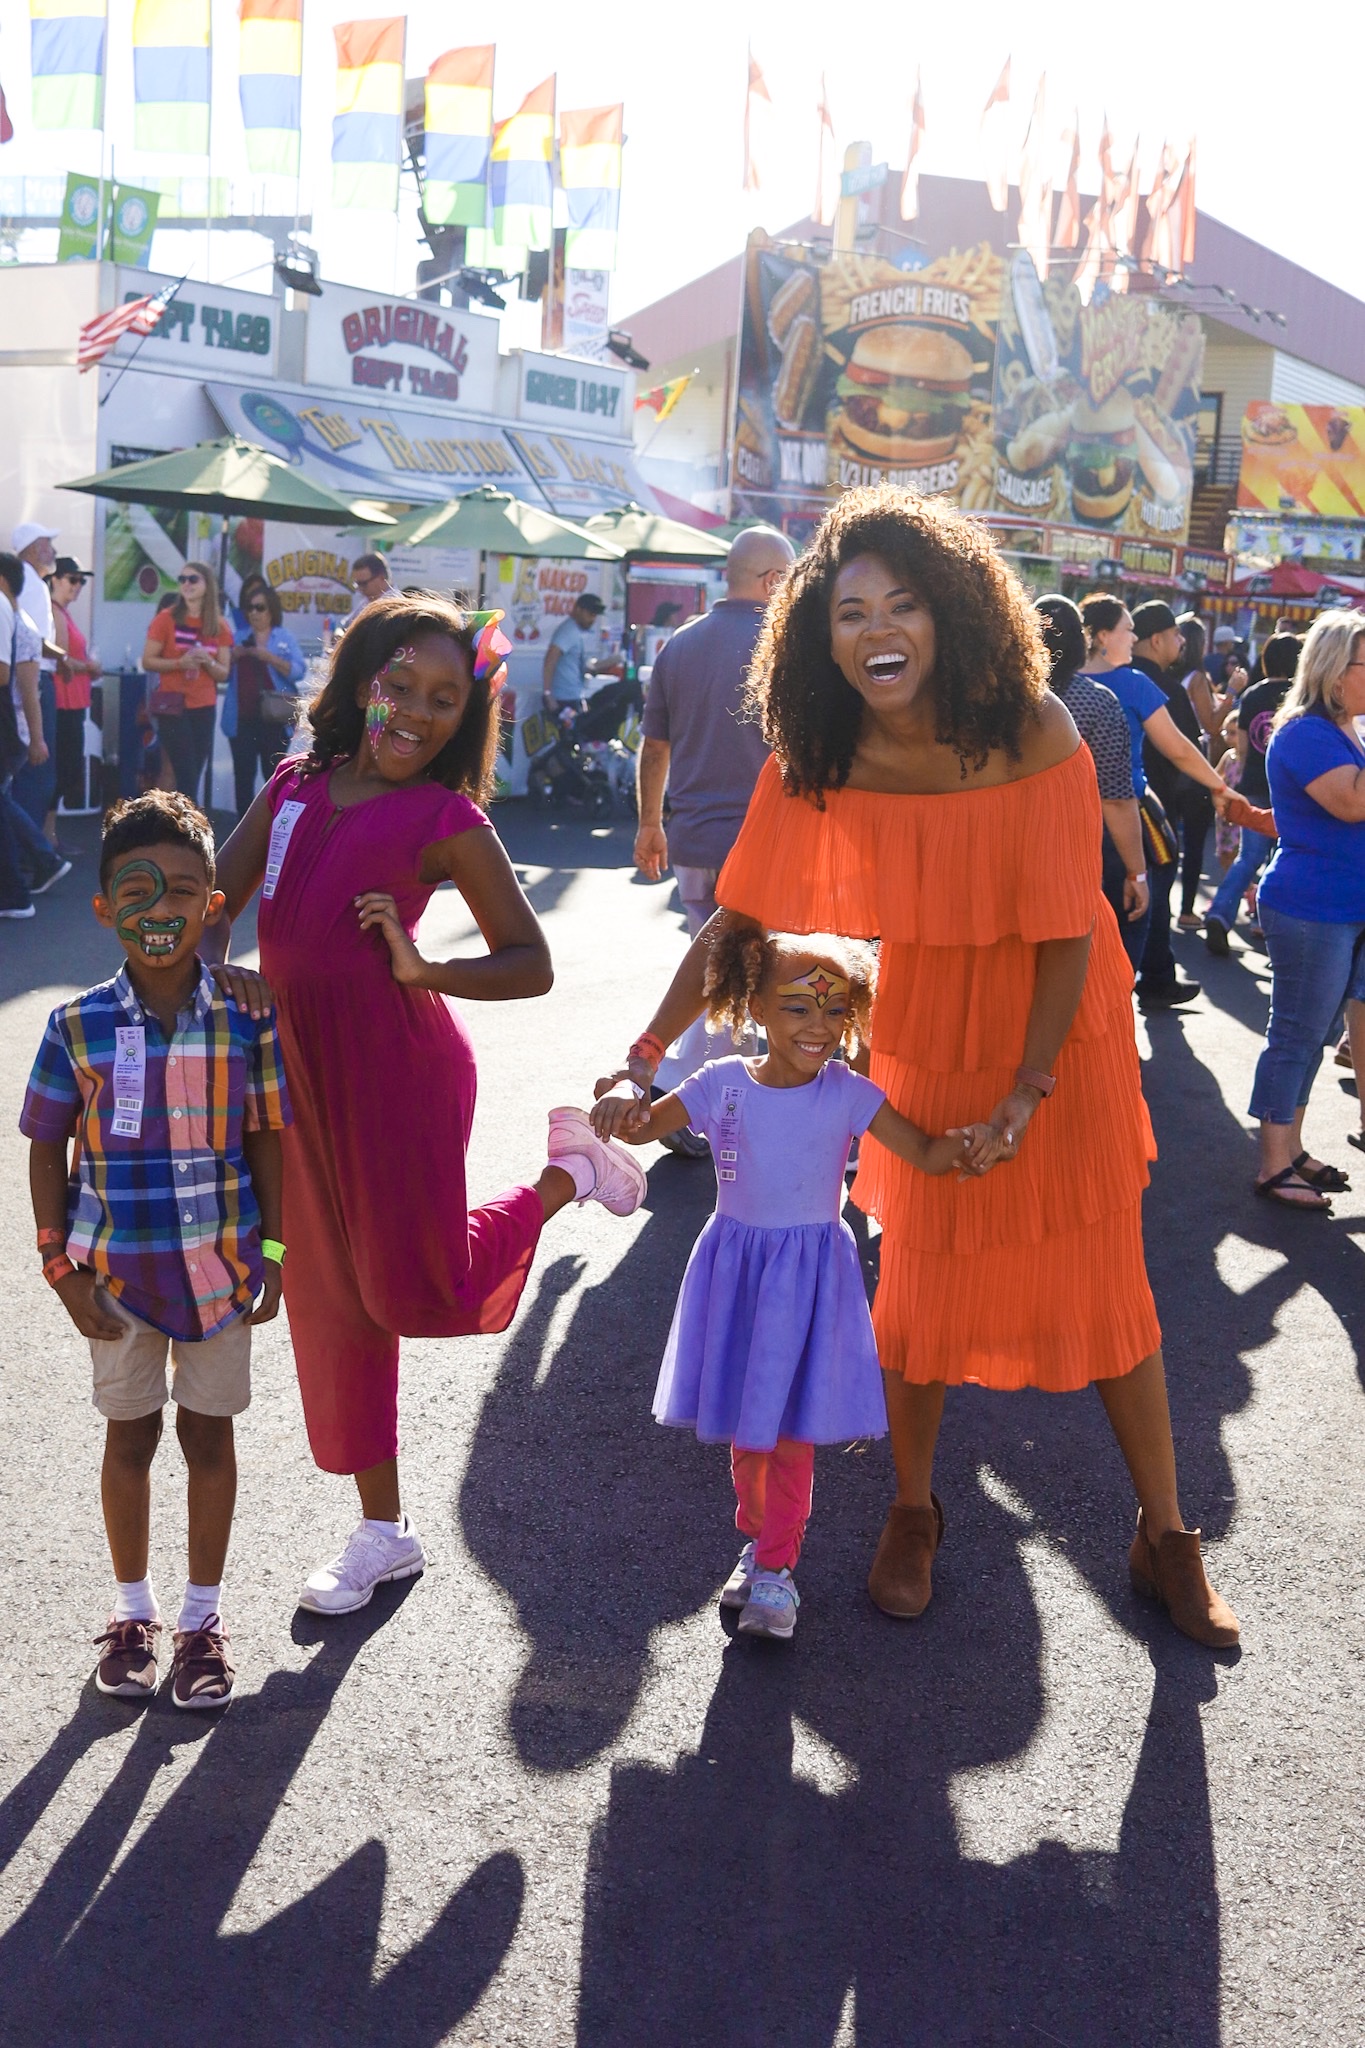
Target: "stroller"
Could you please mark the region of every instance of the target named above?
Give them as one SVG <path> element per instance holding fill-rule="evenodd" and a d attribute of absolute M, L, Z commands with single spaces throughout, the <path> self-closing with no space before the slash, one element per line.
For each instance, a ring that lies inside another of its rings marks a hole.
<path fill-rule="evenodd" d="M 531 758 L 528 769 L 528 795 L 538 804 L 567 804 L 583 808 L 593 819 L 609 818 L 618 795 L 627 809 L 633 810 L 634 756 L 617 734 L 642 710 L 642 694 L 639 682 L 631 680 L 606 685 L 581 707 L 562 706 L 557 713 L 558 734 Z"/>

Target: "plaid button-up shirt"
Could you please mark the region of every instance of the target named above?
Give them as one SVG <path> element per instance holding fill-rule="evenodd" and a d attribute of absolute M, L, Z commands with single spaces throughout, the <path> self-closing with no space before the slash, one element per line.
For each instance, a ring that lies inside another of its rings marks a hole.
<path fill-rule="evenodd" d="M 77 1143 L 68 1193 L 68 1254 L 93 1269 L 130 1311 L 170 1336 L 194 1342 L 210 1337 L 250 1307 L 261 1287 L 260 1216 L 242 1149 L 243 1132 L 284 1128 L 291 1120 L 274 1020 L 254 1020 L 220 993 L 207 969 L 201 967 L 199 983 L 168 1042 L 155 1016 L 143 1010 L 125 971 L 53 1011 L 32 1071 L 19 1128 L 32 1140 Z M 118 1114 L 113 1075 L 120 1029 L 144 1034 L 131 1045 L 144 1051 L 140 1115 Z"/>

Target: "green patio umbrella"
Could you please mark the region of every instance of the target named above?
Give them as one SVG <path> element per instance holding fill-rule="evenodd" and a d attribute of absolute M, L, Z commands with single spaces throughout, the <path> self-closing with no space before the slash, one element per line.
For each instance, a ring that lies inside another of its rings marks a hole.
<path fill-rule="evenodd" d="M 171 453 L 152 457 L 57 486 L 122 502 L 174 510 L 211 512 L 226 516 L 271 517 L 297 524 L 342 528 L 355 526 L 386 527 L 392 523 L 389 515 L 366 500 L 350 500 L 316 482 L 288 462 L 232 434 Z"/>
<path fill-rule="evenodd" d="M 619 507 L 592 515 L 582 522 L 584 530 L 598 538 L 612 542 L 628 556 L 699 561 L 724 559 L 728 554 L 731 540 L 647 511 L 637 503 L 629 502 Z"/>
<path fill-rule="evenodd" d="M 415 508 L 378 537 L 384 544 L 427 545 L 467 549 L 487 554 L 619 561 L 626 550 L 611 539 L 598 537 L 536 505 L 486 484 L 442 503 Z"/>
<path fill-rule="evenodd" d="M 483 599 L 487 555 L 568 559 L 621 560 L 625 550 L 609 539 L 599 538 L 543 509 L 487 484 L 439 504 L 418 507 L 375 538 L 384 545 L 425 545 L 472 550 L 478 554 L 480 603 Z"/>

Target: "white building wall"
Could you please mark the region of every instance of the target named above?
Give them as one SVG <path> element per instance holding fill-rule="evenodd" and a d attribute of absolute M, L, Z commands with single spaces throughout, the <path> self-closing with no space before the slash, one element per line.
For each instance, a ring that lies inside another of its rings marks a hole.
<path fill-rule="evenodd" d="M 1275 403 L 1339 406 L 1365 406 L 1365 387 L 1279 351 L 1275 351 L 1270 396 Z"/>

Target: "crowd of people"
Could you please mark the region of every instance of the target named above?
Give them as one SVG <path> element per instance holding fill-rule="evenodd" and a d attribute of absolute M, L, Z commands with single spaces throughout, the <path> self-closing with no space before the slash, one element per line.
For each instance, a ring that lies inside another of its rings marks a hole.
<path fill-rule="evenodd" d="M 691 941 L 669 989 L 584 1106 L 550 1107 L 546 1162 L 535 1177 L 470 1210 L 463 1175 L 476 1091 L 472 1047 L 451 1001 L 535 998 L 553 978 L 545 937 L 485 811 L 497 746 L 502 616 L 381 589 L 337 641 L 302 751 L 273 759 L 261 704 L 292 664 L 277 614 L 257 601 L 242 639 L 221 624 L 212 576 L 193 564 L 150 654 L 181 697 L 178 760 L 192 770 L 213 705 L 189 701 L 226 679 L 243 817 L 220 850 L 190 792 L 151 790 L 106 817 L 95 911 L 124 954 L 119 975 L 52 1012 L 24 1109 L 43 1271 L 92 1350 L 95 1406 L 106 1420 L 103 1502 L 116 1590 L 96 1677 L 101 1691 L 143 1700 L 157 1687 L 161 1612 L 148 1571 L 148 1483 L 173 1361 L 178 1434 L 189 1470 L 189 1569 L 171 1664 L 177 1706 L 221 1708 L 235 1685 L 221 1589 L 236 1484 L 232 1420 L 249 1401 L 250 1330 L 286 1304 L 313 1459 L 356 1483 L 361 1519 L 337 1554 L 305 1576 L 301 1605 L 343 1615 L 426 1563 L 399 1486 L 399 1340 L 501 1331 L 512 1321 L 546 1223 L 575 1200 L 629 1215 L 647 1189 L 635 1147 L 655 1140 L 715 1165 L 717 1205 L 688 1262 L 654 1397 L 657 1420 L 729 1447 L 741 1555 L 718 1594 L 744 1634 L 791 1636 L 817 1446 L 889 1432 L 895 1488 L 866 1581 L 877 1608 L 904 1621 L 924 1614 L 948 1524 L 933 1467 L 949 1387 L 1096 1389 L 1133 1484 L 1130 1583 L 1198 1643 L 1226 1648 L 1240 1632 L 1184 1519 L 1140 1209 L 1153 1151 L 1132 1015 L 1192 1001 L 1171 956 L 1171 893 L 1191 930 L 1213 815 L 1246 835 L 1205 928 L 1218 953 L 1254 874 L 1274 993 L 1251 1109 L 1263 1136 L 1257 1192 L 1293 1207 L 1322 1208 L 1346 1177 L 1303 1149 L 1303 1107 L 1343 1005 L 1364 1016 L 1365 624 L 1348 612 L 1269 643 L 1256 682 L 1241 667 L 1210 674 L 1201 627 L 1158 601 L 1030 599 L 978 523 L 937 502 L 884 487 L 845 494 L 799 559 L 780 533 L 746 531 L 730 551 L 727 598 L 662 647 L 646 707 L 635 862 L 648 879 L 677 876 Z M 484 940 L 475 956 L 432 960 L 415 940 L 431 891 L 448 880 L 464 895 Z M 853 1203 L 881 1223 L 880 1276 L 871 1313 L 842 1203 L 854 1155 Z M 261 974 L 228 963 L 232 924 L 257 899 Z"/>

